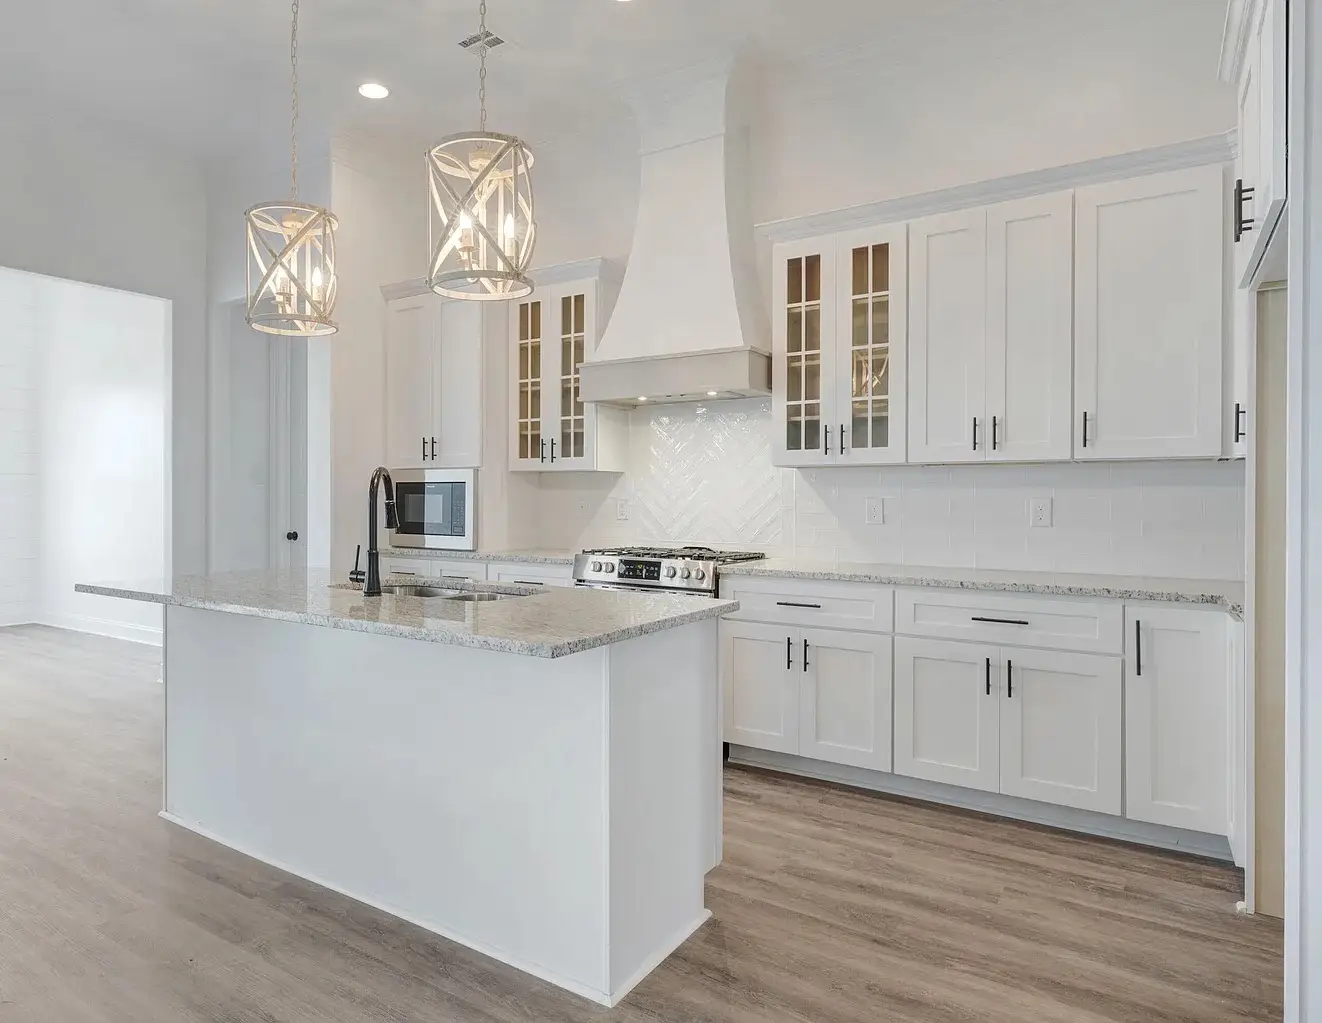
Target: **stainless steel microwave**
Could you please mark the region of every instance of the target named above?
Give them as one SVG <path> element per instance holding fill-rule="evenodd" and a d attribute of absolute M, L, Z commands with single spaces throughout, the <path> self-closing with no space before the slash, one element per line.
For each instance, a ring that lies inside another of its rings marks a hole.
<path fill-rule="evenodd" d="M 392 548 L 423 548 L 449 550 L 475 550 L 476 469 L 402 469 L 392 472 L 399 527 L 389 533 Z"/>

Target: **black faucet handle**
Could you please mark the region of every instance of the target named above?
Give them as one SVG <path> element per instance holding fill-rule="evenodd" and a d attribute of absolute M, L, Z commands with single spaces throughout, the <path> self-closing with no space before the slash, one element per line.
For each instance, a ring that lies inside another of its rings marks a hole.
<path fill-rule="evenodd" d="M 354 567 L 349 574 L 349 579 L 351 583 L 364 583 L 367 574 L 359 568 L 362 548 L 360 543 L 356 549 L 355 560 Z"/>

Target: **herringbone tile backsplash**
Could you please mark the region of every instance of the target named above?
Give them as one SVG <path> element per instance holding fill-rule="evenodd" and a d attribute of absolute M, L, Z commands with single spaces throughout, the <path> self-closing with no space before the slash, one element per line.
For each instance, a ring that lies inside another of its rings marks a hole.
<path fill-rule="evenodd" d="M 592 474 L 542 475 L 539 486 L 537 545 L 573 548 L 616 542 L 694 543 L 824 560 L 1198 578 L 1242 578 L 1244 559 L 1244 477 L 1242 463 L 1192 462 L 861 468 L 779 469 L 772 464 L 772 413 L 769 399 L 642 407 L 631 416 L 629 471 L 621 476 Z M 1046 529 L 1029 526 L 1030 501 L 1050 498 L 1054 524 Z M 868 501 L 881 501 L 884 523 L 865 522 Z M 617 517 L 621 500 L 628 519 Z"/>

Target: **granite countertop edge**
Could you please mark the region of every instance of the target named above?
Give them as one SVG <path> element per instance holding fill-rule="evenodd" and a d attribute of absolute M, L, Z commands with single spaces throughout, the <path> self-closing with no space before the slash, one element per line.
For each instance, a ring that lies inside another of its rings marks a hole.
<path fill-rule="evenodd" d="M 446 550 L 431 548 L 410 548 L 390 547 L 380 551 L 381 558 L 422 559 L 514 564 L 572 566 L 577 552 L 553 550 L 485 551 Z"/>
<path fill-rule="evenodd" d="M 862 568 L 796 568 L 773 563 L 749 562 L 721 568 L 723 576 L 753 576 L 821 581 L 855 582 L 897 586 L 960 589 L 993 592 L 1001 592 L 1190 604 L 1217 608 L 1242 619 L 1244 608 L 1243 604 L 1216 590 L 1157 588 L 1121 585 L 1053 583 L 1028 579 L 1018 580 L 979 580 L 931 575 L 920 576 Z"/>
<path fill-rule="evenodd" d="M 729 614 L 739 609 L 739 601 L 713 599 L 690 611 L 679 612 L 658 620 L 621 626 L 592 635 L 557 641 L 520 640 L 512 637 L 488 636 L 363 619 L 334 613 L 297 611 L 212 598 L 193 597 L 79 582 L 74 588 L 76 592 L 168 605 L 216 611 L 244 616 L 345 630 L 548 659 L 555 659 Z"/>

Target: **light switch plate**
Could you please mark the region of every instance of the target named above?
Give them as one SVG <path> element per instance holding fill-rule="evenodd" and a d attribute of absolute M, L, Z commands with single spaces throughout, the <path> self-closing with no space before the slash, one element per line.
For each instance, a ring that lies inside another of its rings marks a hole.
<path fill-rule="evenodd" d="M 879 497 L 866 498 L 865 505 L 865 523 L 871 525 L 884 525 L 885 521 L 884 500 Z"/>
<path fill-rule="evenodd" d="M 616 499 L 616 520 L 623 522 L 629 520 L 629 509 L 627 499 Z"/>
<path fill-rule="evenodd" d="M 1035 527 L 1051 527 L 1053 523 L 1053 498 L 1033 498 L 1030 503 L 1030 526 Z"/>

